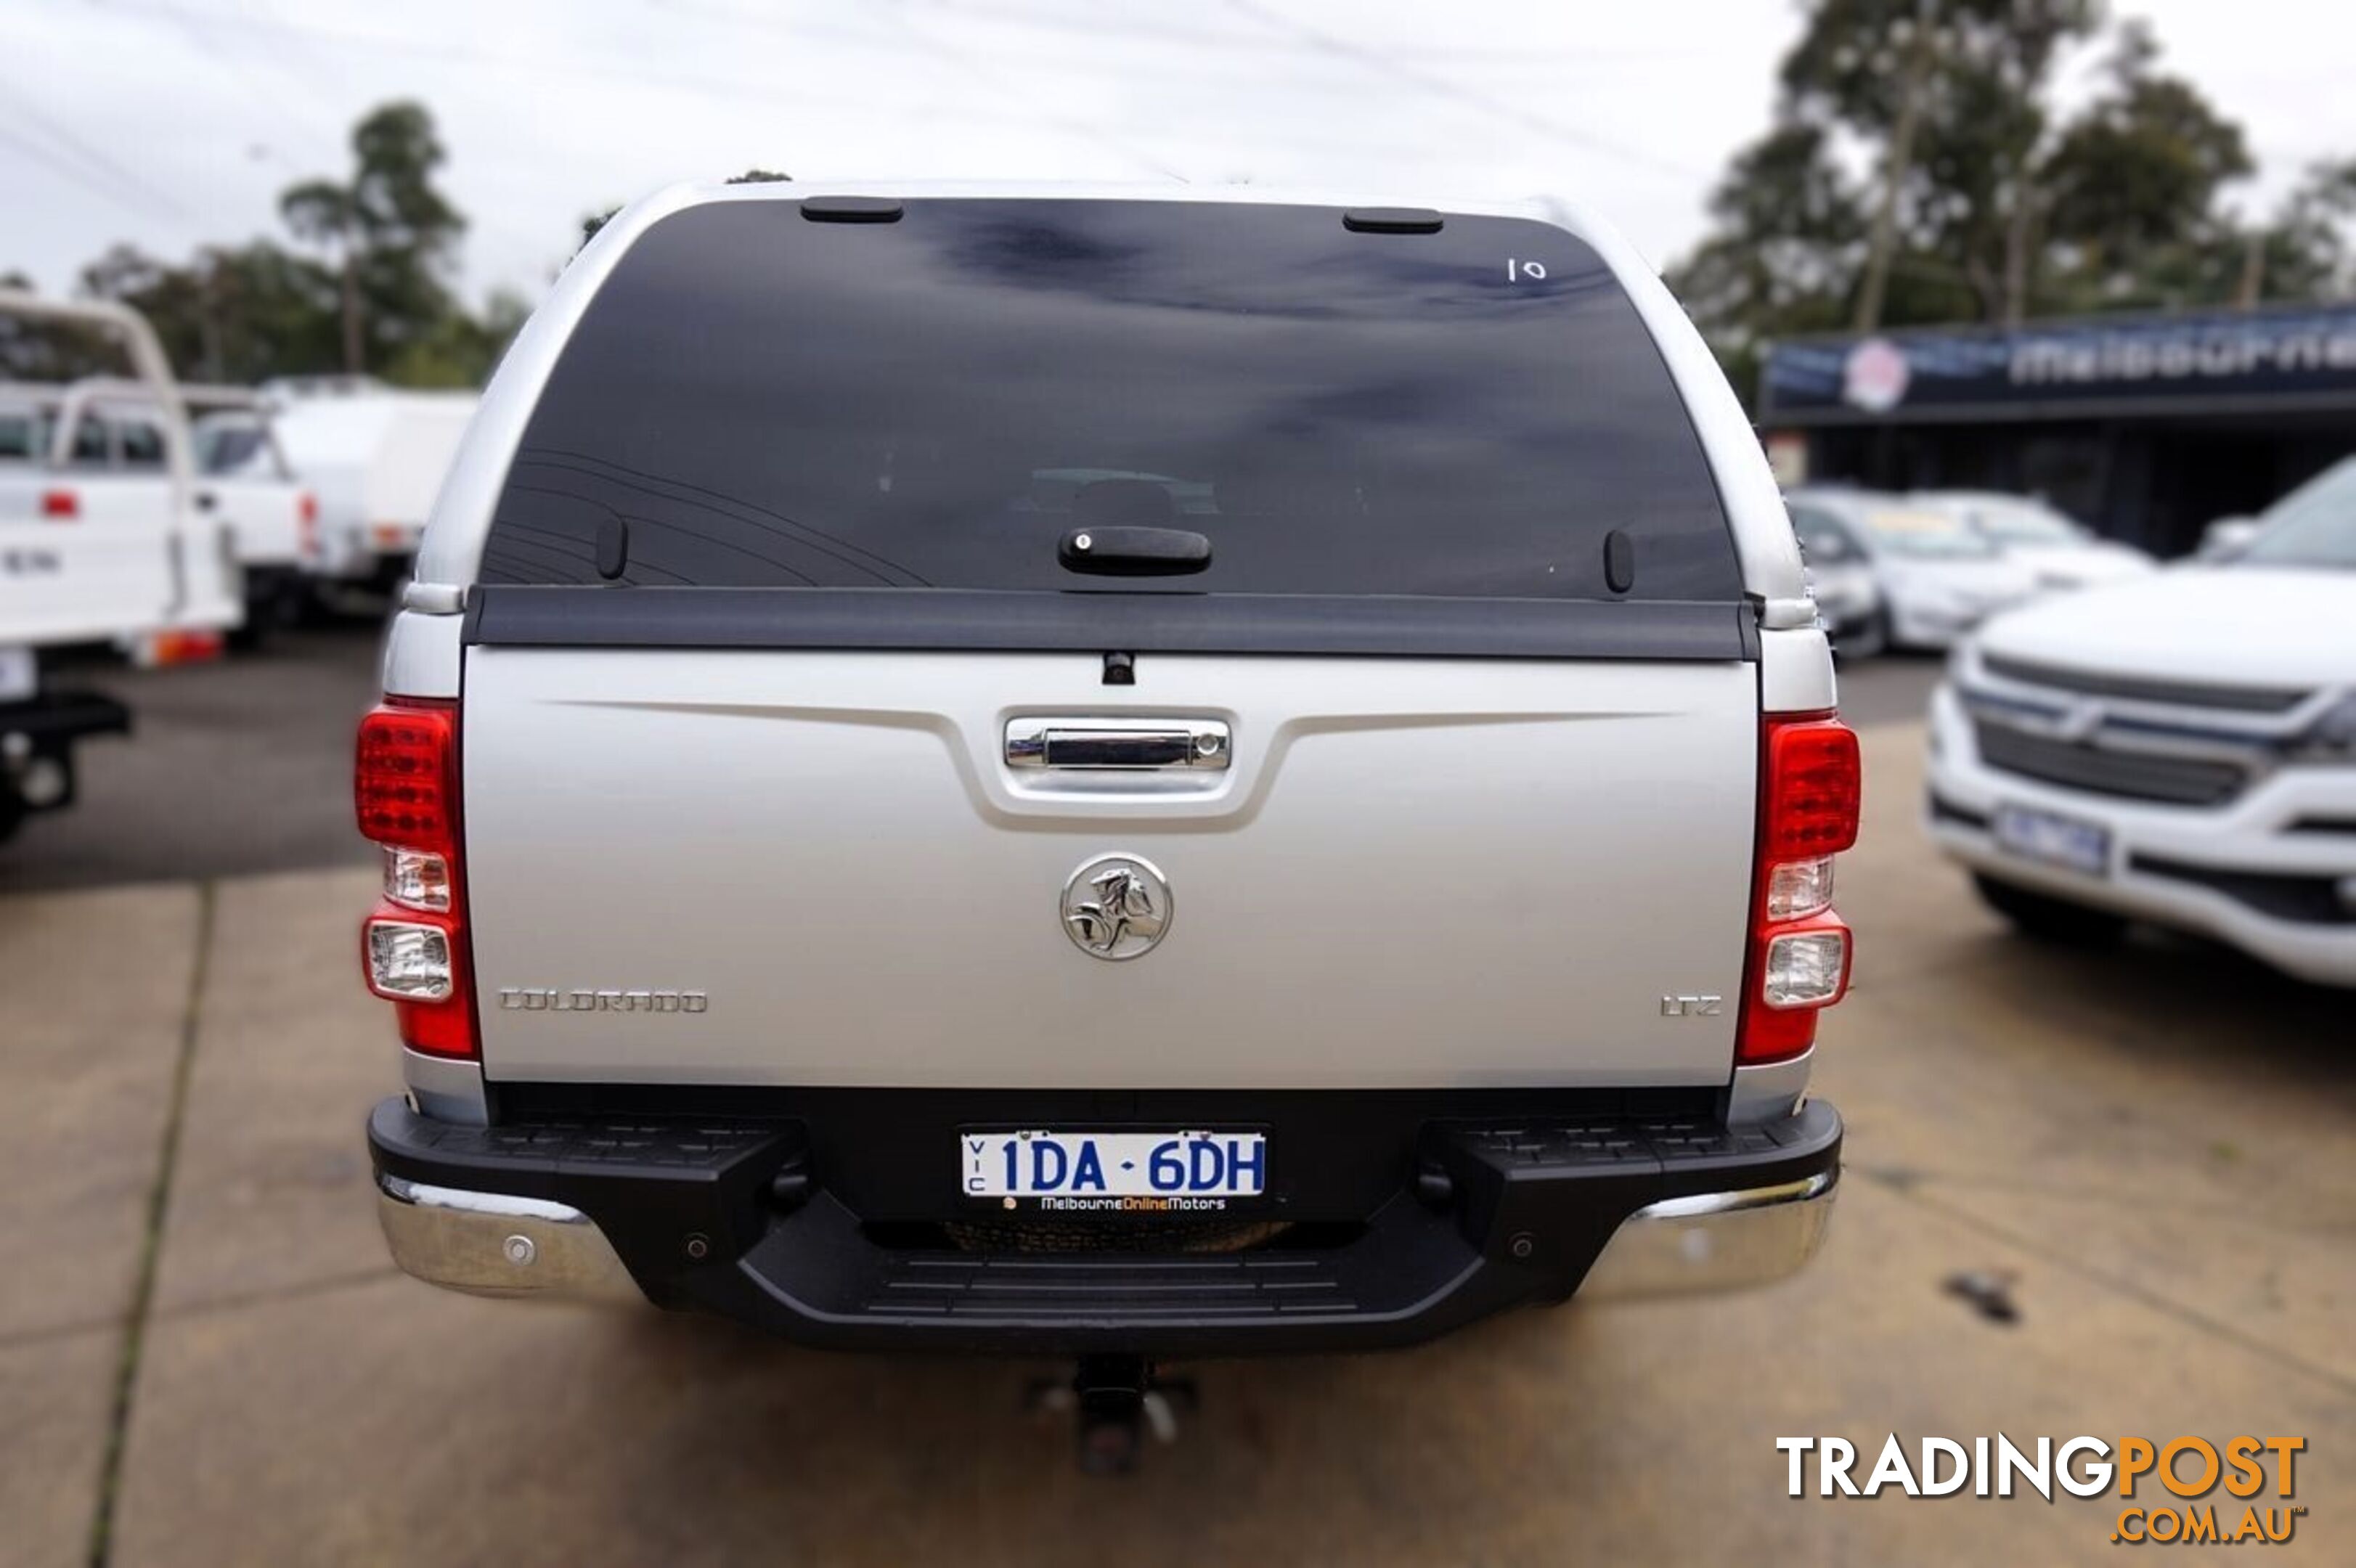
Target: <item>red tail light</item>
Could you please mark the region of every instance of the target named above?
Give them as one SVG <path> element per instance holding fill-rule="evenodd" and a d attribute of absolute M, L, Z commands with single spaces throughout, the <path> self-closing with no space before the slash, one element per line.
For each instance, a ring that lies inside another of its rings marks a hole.
<path fill-rule="evenodd" d="M 1770 718 L 1762 736 L 1766 790 L 1762 831 L 1762 855 L 1779 861 L 1831 855 L 1853 847 L 1858 834 L 1861 793 L 1860 756 L 1856 733 L 1833 718 L 1799 720 Z"/>
<path fill-rule="evenodd" d="M 1829 714 L 1769 717 L 1762 733 L 1760 818 L 1750 943 L 1737 1043 L 1738 1063 L 1752 1065 L 1787 1060 L 1806 1051 L 1814 1042 L 1816 1015 L 1846 995 L 1851 965 L 1851 932 L 1832 909 L 1833 856 L 1856 843 L 1861 801 L 1861 763 L 1856 734 Z"/>
<path fill-rule="evenodd" d="M 41 517 L 49 520 L 70 521 L 77 519 L 80 515 L 78 493 L 65 489 L 51 489 L 41 493 L 39 504 Z"/>
<path fill-rule="evenodd" d="M 363 976 L 372 993 L 394 1002 L 401 1037 L 411 1049 L 436 1055 L 471 1058 L 479 1054 L 477 1012 L 468 968 L 463 874 L 459 858 L 457 706 L 447 700 L 394 699 L 369 712 L 361 721 L 356 748 L 355 798 L 360 833 L 382 848 L 385 892 L 364 924 L 361 937 Z"/>
<path fill-rule="evenodd" d="M 455 846 L 456 778 L 455 708 L 454 703 L 397 700 L 375 709 L 362 720 L 358 737 L 355 779 L 356 804 L 360 833 L 380 845 L 436 851 L 446 855 Z"/>
<path fill-rule="evenodd" d="M 314 493 L 305 491 L 300 494 L 297 506 L 298 537 L 298 553 L 307 561 L 317 555 L 317 533 L 318 504 Z"/>
<path fill-rule="evenodd" d="M 148 667 L 166 667 L 212 661 L 221 657 L 227 645 L 224 635 L 213 629 L 180 629 L 152 633 L 137 651 L 138 661 Z"/>

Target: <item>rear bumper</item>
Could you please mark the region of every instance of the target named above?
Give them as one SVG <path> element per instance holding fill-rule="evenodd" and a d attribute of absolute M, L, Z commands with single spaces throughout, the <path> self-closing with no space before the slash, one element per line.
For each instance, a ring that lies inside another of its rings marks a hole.
<path fill-rule="evenodd" d="M 94 734 L 128 733 L 131 728 L 131 712 L 120 701 L 94 693 L 66 690 L 43 690 L 29 698 L 0 703 L 0 737 L 23 737 L 23 743 L 36 750 L 60 750 L 75 740 Z"/>
<path fill-rule="evenodd" d="M 132 724 L 130 710 L 112 699 L 85 692 L 43 690 L 27 699 L 0 703 L 0 789 L 7 790 L 13 807 L 34 811 L 61 809 L 73 804 L 77 792 L 77 771 L 71 752 L 76 741 L 95 735 L 129 733 Z M 5 824 L 0 822 L 0 836 L 5 836 Z"/>
<path fill-rule="evenodd" d="M 1837 1182 L 1841 1122 L 1821 1100 L 1780 1122 L 1733 1130 L 1671 1121 L 1511 1126 L 1431 1123 L 1399 1188 L 1344 1240 L 1231 1253 L 981 1253 L 901 1244 L 865 1223 L 809 1168 L 808 1131 L 790 1124 L 600 1123 L 471 1129 L 433 1120 L 389 1099 L 369 1124 L 384 1230 L 397 1264 L 428 1283 L 484 1295 L 629 1299 L 712 1310 L 819 1347 L 1023 1354 L 1130 1353 L 1168 1357 L 1367 1350 L 1417 1343 L 1519 1304 L 1559 1300 L 1580 1289 L 1619 1297 L 1767 1284 L 1798 1270 L 1821 1244 Z"/>

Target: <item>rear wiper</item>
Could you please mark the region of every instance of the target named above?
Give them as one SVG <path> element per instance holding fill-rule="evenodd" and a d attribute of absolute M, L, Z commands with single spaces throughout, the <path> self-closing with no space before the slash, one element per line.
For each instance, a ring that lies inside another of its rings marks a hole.
<path fill-rule="evenodd" d="M 1059 563 L 1071 571 L 1106 575 L 1135 576 L 1187 574 L 1205 571 L 1212 560 L 1211 540 L 1201 533 L 1170 528 L 1113 526 L 1075 528 L 1063 534 L 1057 550 Z"/>

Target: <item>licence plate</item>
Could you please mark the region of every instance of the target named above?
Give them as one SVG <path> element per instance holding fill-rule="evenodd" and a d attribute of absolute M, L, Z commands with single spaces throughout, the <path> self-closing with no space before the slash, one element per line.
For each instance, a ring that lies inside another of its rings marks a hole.
<path fill-rule="evenodd" d="M 2094 876 L 2106 876 L 2110 859 L 2110 832 L 2103 826 L 2039 810 L 2000 805 L 1994 817 L 1994 837 L 2000 847 L 2024 858 L 2062 866 Z"/>
<path fill-rule="evenodd" d="M 1262 1196 L 1266 1187 L 1266 1136 L 1257 1132 L 1159 1131 L 1066 1132 L 1044 1130 L 969 1132 L 958 1134 L 962 1191 L 969 1198 L 1106 1200 L 1105 1208 L 1152 1209 L 1155 1203 L 1121 1204 L 1115 1200 L 1248 1199 Z"/>

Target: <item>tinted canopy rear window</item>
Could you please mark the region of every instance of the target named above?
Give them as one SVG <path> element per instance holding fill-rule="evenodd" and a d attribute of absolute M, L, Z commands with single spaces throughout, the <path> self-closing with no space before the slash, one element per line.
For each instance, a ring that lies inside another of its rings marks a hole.
<path fill-rule="evenodd" d="M 600 525 L 627 523 L 627 582 L 652 585 L 1605 599 L 1605 535 L 1632 536 L 1636 599 L 1733 602 L 1741 592 L 1736 559 L 1701 447 L 1645 327 L 1598 254 L 1572 235 L 1537 220 L 1450 215 L 1440 233 L 1356 233 L 1338 208 L 1181 201 L 934 199 L 910 201 L 895 223 L 816 222 L 780 199 L 702 205 L 659 221 L 632 246 L 588 308 L 541 393 L 498 503 L 480 572 L 485 583 L 594 584 Z M 1211 565 L 1195 575 L 1108 580 L 1074 574 L 1057 563 L 1058 539 L 1092 520 L 1194 530 L 1211 540 Z"/>

